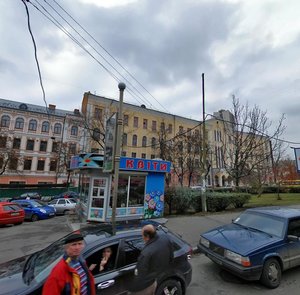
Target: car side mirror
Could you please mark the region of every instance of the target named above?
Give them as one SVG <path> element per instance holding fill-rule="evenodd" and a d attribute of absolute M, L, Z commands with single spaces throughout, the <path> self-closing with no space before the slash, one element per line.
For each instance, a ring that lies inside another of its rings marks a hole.
<path fill-rule="evenodd" d="M 299 242 L 300 240 L 298 239 L 300 238 L 294 235 L 288 235 L 287 237 L 289 241 L 295 242 Z"/>

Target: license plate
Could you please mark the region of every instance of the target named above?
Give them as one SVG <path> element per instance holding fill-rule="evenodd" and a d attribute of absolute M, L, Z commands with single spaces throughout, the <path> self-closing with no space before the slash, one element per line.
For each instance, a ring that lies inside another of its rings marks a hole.
<path fill-rule="evenodd" d="M 21 214 L 17 212 L 16 212 L 12 213 L 11 212 L 11 216 L 17 216 Z"/>
<path fill-rule="evenodd" d="M 52 216 L 55 214 L 53 213 L 48 214 L 51 216 Z"/>

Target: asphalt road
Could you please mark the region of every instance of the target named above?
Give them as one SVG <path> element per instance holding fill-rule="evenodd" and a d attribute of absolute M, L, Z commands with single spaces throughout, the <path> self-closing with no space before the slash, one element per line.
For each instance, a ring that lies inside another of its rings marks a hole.
<path fill-rule="evenodd" d="M 36 221 L 38 222 L 24 222 L 23 224 L 15 226 L 6 226 L 0 228 L 0 263 L 2 263 L 25 255 L 30 254 L 36 251 L 44 248 L 56 240 L 60 238 L 70 232 L 71 230 L 66 221 L 66 216 L 57 216 L 51 219 Z"/>
<path fill-rule="evenodd" d="M 266 288 L 258 282 L 248 282 L 241 280 L 225 271 L 222 270 L 204 255 L 197 254 L 190 260 L 193 267 L 193 274 L 192 281 L 187 291 L 187 295 L 197 295 L 201 294 L 210 295 L 219 295 L 264 294 L 280 295 L 284 294 L 295 295 L 299 293 L 300 285 L 300 267 L 283 273 L 282 282 L 280 286 L 276 289 L 272 290 Z M 79 227 L 79 224 L 70 224 L 71 220 L 66 216 L 59 216 L 52 219 L 35 222 L 26 222 L 21 225 L 8 227 L 0 228 L 0 263 L 34 252 L 43 248 L 71 231 L 70 225 L 74 228 Z M 172 217 L 168 218 L 167 226 L 173 231 L 178 233 L 194 247 L 197 245 L 200 233 L 216 226 L 224 224 L 229 222 L 240 213 L 227 213 L 225 214 L 219 214 L 200 216 L 190 216 Z"/>

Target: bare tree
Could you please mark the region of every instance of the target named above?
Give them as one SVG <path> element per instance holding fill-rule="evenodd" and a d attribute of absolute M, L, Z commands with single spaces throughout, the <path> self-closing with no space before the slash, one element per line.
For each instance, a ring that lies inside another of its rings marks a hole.
<path fill-rule="evenodd" d="M 54 158 L 56 162 L 56 183 L 58 182 L 58 178 L 61 177 L 66 177 L 66 181 L 67 185 L 69 185 L 70 179 L 70 172 L 71 174 L 70 168 L 69 170 L 70 166 L 71 157 L 79 153 L 79 151 L 75 144 L 63 142 L 58 142 L 56 146 L 56 155 Z"/>
<path fill-rule="evenodd" d="M 85 129 L 86 129 L 90 139 L 98 146 L 100 150 L 104 150 L 105 144 L 105 127 L 104 123 L 105 119 L 104 119 L 102 114 L 95 112 L 94 116 L 90 116 L 86 115 L 83 120 L 83 122 Z"/>
<path fill-rule="evenodd" d="M 202 159 L 202 148 L 201 150 L 202 138 L 201 133 L 197 130 L 190 130 L 183 132 L 183 130 L 179 131 L 174 138 L 168 138 L 166 130 L 161 129 L 159 133 L 159 141 L 157 145 L 158 153 L 159 157 L 165 160 L 168 160 L 172 163 L 173 171 L 178 178 L 180 185 L 183 186 L 185 177 L 188 181 L 188 186 L 190 186 L 193 180 L 198 178 L 202 175 L 204 167 Z M 167 177 L 166 179 L 171 180 Z"/>
<path fill-rule="evenodd" d="M 0 175 L 3 175 L 7 173 L 7 172 L 11 172 L 18 173 L 18 165 L 22 164 L 22 158 L 20 154 L 19 147 L 20 146 L 15 145 L 14 147 L 14 139 L 4 132 L 2 133 L 4 134 L 0 136 Z"/>
<path fill-rule="evenodd" d="M 280 167 L 284 158 L 285 158 L 285 153 L 287 149 L 287 144 L 278 138 L 280 134 L 276 134 L 270 143 L 271 147 L 271 153 L 272 167 L 274 178 L 274 182 L 277 187 L 277 199 L 280 200 L 281 198 L 279 193 L 280 191 L 280 185 L 282 178 L 279 172 L 280 171 Z M 283 118 L 279 125 L 283 130 L 284 131 L 285 130 L 285 126 L 283 126 Z"/>
<path fill-rule="evenodd" d="M 239 187 L 241 181 L 245 179 L 255 172 L 260 178 L 262 175 L 262 167 L 270 166 L 271 155 L 270 142 L 271 138 L 278 138 L 282 133 L 284 129 L 283 123 L 284 117 L 281 118 L 278 125 L 273 130 L 272 134 L 269 133 L 273 123 L 268 119 L 266 111 L 261 111 L 257 105 L 252 108 L 249 107 L 248 103 L 245 105 L 241 105 L 239 99 L 233 95 L 232 100 L 233 107 L 232 114 L 232 120 L 230 121 L 223 120 L 223 125 L 225 134 L 222 138 L 223 144 L 223 155 L 224 167 L 226 171 L 233 180 L 236 187 Z"/>

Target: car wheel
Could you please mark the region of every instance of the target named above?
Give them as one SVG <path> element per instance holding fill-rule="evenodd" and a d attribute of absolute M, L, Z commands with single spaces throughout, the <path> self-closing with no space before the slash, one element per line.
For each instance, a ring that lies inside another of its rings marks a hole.
<path fill-rule="evenodd" d="M 20 225 L 24 222 L 19 222 L 14 225 Z"/>
<path fill-rule="evenodd" d="M 273 258 L 271 258 L 266 261 L 264 265 L 260 281 L 266 286 L 273 289 L 273 288 L 277 288 L 280 284 L 281 280 L 281 273 L 282 275 L 281 267 L 277 259 Z"/>
<path fill-rule="evenodd" d="M 31 216 L 31 221 L 34 222 L 39 220 L 39 219 L 38 215 L 34 214 Z"/>
<path fill-rule="evenodd" d="M 64 210 L 63 213 L 64 215 L 69 214 L 69 210 Z"/>
<path fill-rule="evenodd" d="M 181 283 L 178 281 L 174 279 L 170 279 L 170 280 L 163 281 L 157 288 L 155 294 L 158 295 L 183 295 Z"/>

